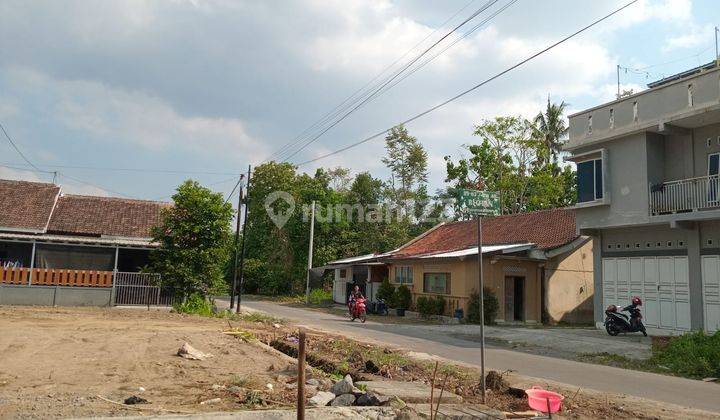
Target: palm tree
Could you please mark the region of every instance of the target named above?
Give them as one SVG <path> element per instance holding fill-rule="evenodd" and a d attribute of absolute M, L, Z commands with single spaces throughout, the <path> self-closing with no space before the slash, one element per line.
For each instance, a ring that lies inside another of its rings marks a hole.
<path fill-rule="evenodd" d="M 554 163 L 558 164 L 558 156 L 560 153 L 568 131 L 568 128 L 563 115 L 567 104 L 564 101 L 559 104 L 551 103 L 549 95 L 545 112 L 538 113 L 534 120 L 536 127 L 537 133 L 541 140 L 545 144 Z"/>

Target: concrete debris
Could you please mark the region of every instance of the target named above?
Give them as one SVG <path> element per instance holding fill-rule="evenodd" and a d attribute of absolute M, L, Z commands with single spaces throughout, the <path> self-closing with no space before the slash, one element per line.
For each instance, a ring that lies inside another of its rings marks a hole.
<path fill-rule="evenodd" d="M 306 381 L 306 384 L 312 386 L 319 386 L 320 384 L 320 383 L 317 379 L 311 378 Z"/>
<path fill-rule="evenodd" d="M 343 394 L 338 396 L 331 402 L 331 406 L 341 406 L 339 407 L 348 406 L 352 406 L 355 402 L 356 398 L 355 395 L 351 394 L 347 393 L 349 394 Z"/>
<path fill-rule="evenodd" d="M 337 382 L 331 387 L 330 391 L 337 396 L 344 394 L 348 394 L 353 392 L 354 385 L 351 376 L 346 374 L 345 378 Z"/>
<path fill-rule="evenodd" d="M 322 406 L 326 406 L 335 398 L 335 394 L 330 392 L 320 391 L 314 396 L 309 400 L 309 405 L 321 407 Z"/>
<path fill-rule="evenodd" d="M 178 351 L 177 355 L 184 358 L 194 360 L 203 360 L 212 356 L 202 352 L 196 349 L 186 342 L 185 342 Z"/>
<path fill-rule="evenodd" d="M 215 404 L 221 402 L 221 398 L 215 398 L 211 399 L 200 402 L 200 405 L 206 405 Z"/>
<path fill-rule="evenodd" d="M 379 406 L 381 402 L 377 395 L 372 392 L 366 392 L 358 397 L 355 403 L 358 406 Z"/>

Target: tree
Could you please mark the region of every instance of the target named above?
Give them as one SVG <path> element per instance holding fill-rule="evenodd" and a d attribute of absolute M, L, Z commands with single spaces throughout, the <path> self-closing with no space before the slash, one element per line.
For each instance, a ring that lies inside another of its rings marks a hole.
<path fill-rule="evenodd" d="M 184 297 L 197 293 L 206 296 L 211 291 L 224 289 L 224 272 L 229 256 L 233 210 L 231 204 L 225 203 L 222 195 L 203 187 L 195 181 L 188 180 L 178 187 L 177 192 L 173 196 L 174 206 L 162 210 L 160 224 L 151 230 L 152 238 L 161 246 L 151 254 L 151 268 L 162 275 L 163 284 L 169 284 L 179 294 Z"/>
<path fill-rule="evenodd" d="M 541 157 L 545 163 L 549 163 L 551 157 L 553 163 L 557 164 L 559 154 L 561 153 L 563 144 L 568 131 L 568 128 L 563 115 L 567 104 L 564 101 L 559 104 L 551 103 L 549 96 L 545 112 L 539 112 L 534 121 L 537 130 L 536 134 L 544 144 L 550 156 L 542 154 Z"/>
<path fill-rule="evenodd" d="M 391 186 L 395 203 L 402 206 L 407 201 L 415 198 L 415 188 L 427 182 L 427 153 L 424 148 L 415 137 L 410 136 L 406 128 L 401 125 L 393 128 L 385 138 L 387 155 L 381 161 L 390 169 L 392 176 Z"/>

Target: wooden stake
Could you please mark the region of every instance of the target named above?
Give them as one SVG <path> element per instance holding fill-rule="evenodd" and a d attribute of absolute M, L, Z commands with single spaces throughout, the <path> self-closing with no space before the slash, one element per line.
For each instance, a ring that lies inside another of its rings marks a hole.
<path fill-rule="evenodd" d="M 444 391 L 444 389 L 448 375 L 447 371 L 446 373 L 442 383 L 438 401 L 436 405 L 434 416 L 435 419 L 437 419 L 439 408 Z"/>
<path fill-rule="evenodd" d="M 297 379 L 298 377 L 297 387 L 298 391 L 297 402 L 297 420 L 305 420 L 305 371 L 306 347 L 305 349 L 306 341 L 306 335 L 305 331 L 301 329 L 299 333 L 298 362 L 298 372 Z"/>
<path fill-rule="evenodd" d="M 435 379 L 438 368 L 438 361 L 436 361 L 431 381 L 430 402 L 430 420 L 434 420 L 433 411 L 434 389 Z"/>

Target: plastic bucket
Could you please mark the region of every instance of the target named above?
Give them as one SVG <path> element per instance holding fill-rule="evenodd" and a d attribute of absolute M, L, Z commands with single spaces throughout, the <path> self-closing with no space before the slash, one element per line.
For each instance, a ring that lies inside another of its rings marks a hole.
<path fill-rule="evenodd" d="M 560 411 L 564 397 L 557 393 L 540 388 L 540 387 L 535 386 L 525 391 L 528 397 L 528 405 L 533 409 L 538 411 L 548 413 L 548 399 L 549 401 L 549 405 L 550 413 L 555 413 Z"/>

